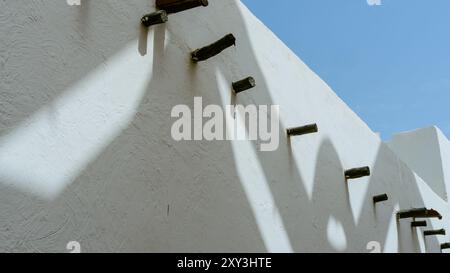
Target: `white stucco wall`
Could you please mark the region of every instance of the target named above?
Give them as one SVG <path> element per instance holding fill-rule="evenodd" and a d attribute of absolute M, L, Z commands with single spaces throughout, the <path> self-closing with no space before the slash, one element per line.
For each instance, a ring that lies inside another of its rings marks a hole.
<path fill-rule="evenodd" d="M 385 252 L 435 252 L 446 237 L 433 237 L 424 242 L 420 232 L 410 229 L 409 220 L 397 221 L 394 214 L 399 209 L 428 206 L 438 209 L 444 216 L 444 221 L 430 221 L 434 228 L 449 227 L 448 203 L 440 198 L 391 151 L 334 93 L 330 88 L 301 61 L 237 0 L 210 0 L 210 6 L 170 16 L 168 24 L 151 28 L 147 33 L 139 24 L 140 16 L 155 9 L 151 1 L 141 0 L 124 1 L 114 0 L 82 1 L 82 7 L 70 7 L 63 1 L 37 1 L 20 0 L 3 2 L 0 11 L 0 212 L 0 252 L 64 252 L 68 241 L 80 241 L 83 251 L 211 252 L 316 252 L 365 252 L 368 241 L 379 241 Z M 289 127 L 318 123 L 319 134 L 280 140 L 280 148 L 273 152 L 259 152 L 258 143 L 242 141 L 213 141 L 177 142 L 171 139 L 170 131 L 173 120 L 170 115 L 172 107 L 179 104 L 192 105 L 195 97 L 202 96 L 204 104 L 279 104 L 281 118 L 280 135 Z M 188 53 L 227 34 L 232 33 L 237 37 L 237 46 L 206 62 L 192 66 Z M 230 93 L 230 83 L 250 75 L 257 80 L 257 88 L 235 97 Z M 343 175 L 344 169 L 371 165 L 373 176 L 345 183 Z M 390 201 L 373 207 L 372 195 L 389 193 Z"/>
<path fill-rule="evenodd" d="M 439 143 L 440 149 L 441 159 L 442 159 L 441 163 L 445 185 L 446 190 L 447 194 L 450 190 L 450 142 L 446 136 L 444 134 L 439 128 L 436 128 Z"/>
<path fill-rule="evenodd" d="M 430 127 L 409 132 L 400 133 L 393 136 L 392 140 L 387 143 L 392 150 L 413 170 L 422 178 L 426 181 L 429 186 L 444 200 L 448 200 L 448 192 L 450 184 L 449 176 L 450 172 L 450 145 L 449 141 L 437 127 Z"/>

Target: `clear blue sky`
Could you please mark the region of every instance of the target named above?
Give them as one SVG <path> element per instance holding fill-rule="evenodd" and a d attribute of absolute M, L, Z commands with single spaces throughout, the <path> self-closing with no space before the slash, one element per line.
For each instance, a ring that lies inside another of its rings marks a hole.
<path fill-rule="evenodd" d="M 381 0 L 382 6 L 369 6 L 366 0 L 244 0 L 242 1 L 308 65 L 333 88 L 336 93 L 376 132 L 381 132 L 383 139 L 389 139 L 393 133 L 436 125 L 450 138 L 450 0 Z"/>

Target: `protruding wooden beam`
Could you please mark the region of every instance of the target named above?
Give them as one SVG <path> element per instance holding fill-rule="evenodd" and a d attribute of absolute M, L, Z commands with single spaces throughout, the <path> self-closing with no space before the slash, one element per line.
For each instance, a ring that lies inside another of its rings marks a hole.
<path fill-rule="evenodd" d="M 431 236 L 442 235 L 446 235 L 446 231 L 445 229 L 441 229 L 439 230 L 432 230 L 424 231 L 424 236 Z"/>
<path fill-rule="evenodd" d="M 156 11 L 156 12 L 145 15 L 142 17 L 141 21 L 144 26 L 149 27 L 153 25 L 162 24 L 168 21 L 168 17 L 166 11 L 162 10 L 158 11 Z"/>
<path fill-rule="evenodd" d="M 427 226 L 427 222 L 425 221 L 414 221 L 412 222 L 411 223 L 411 227 L 425 227 Z"/>
<path fill-rule="evenodd" d="M 384 202 L 388 200 L 389 198 L 387 194 L 382 194 L 380 195 L 374 196 L 373 198 L 373 202 L 376 203 Z"/>
<path fill-rule="evenodd" d="M 441 250 L 448 249 L 450 249 L 450 243 L 443 243 L 445 244 L 441 244 Z"/>
<path fill-rule="evenodd" d="M 208 46 L 198 49 L 191 53 L 191 57 L 193 62 L 196 63 L 202 61 L 204 61 L 215 56 L 219 54 L 226 49 L 232 46 L 236 46 L 236 39 L 233 34 L 229 34 L 224 37 L 216 42 Z"/>
<path fill-rule="evenodd" d="M 202 6 L 205 7 L 209 5 L 209 4 L 208 0 L 156 0 L 156 6 L 158 9 L 165 10 L 168 14 L 175 13 L 176 13 L 194 8 Z"/>
<path fill-rule="evenodd" d="M 318 128 L 317 124 L 310 124 L 305 126 L 292 128 L 287 129 L 287 134 L 289 137 L 293 136 L 297 136 L 309 134 L 316 133 L 318 132 Z"/>
<path fill-rule="evenodd" d="M 399 219 L 412 218 L 435 218 L 442 219 L 442 216 L 436 210 L 423 208 L 414 208 L 416 209 L 412 209 L 401 211 L 400 210 L 397 214 L 399 218 Z"/>
<path fill-rule="evenodd" d="M 371 174 L 370 167 L 366 166 L 367 167 L 356 168 L 345 171 L 345 177 L 347 180 L 352 179 L 356 179 L 368 176 L 372 175 Z"/>
<path fill-rule="evenodd" d="M 232 85 L 233 89 L 236 94 L 240 93 L 255 87 L 256 86 L 256 82 L 254 78 L 253 77 L 249 77 L 242 80 L 232 83 Z"/>

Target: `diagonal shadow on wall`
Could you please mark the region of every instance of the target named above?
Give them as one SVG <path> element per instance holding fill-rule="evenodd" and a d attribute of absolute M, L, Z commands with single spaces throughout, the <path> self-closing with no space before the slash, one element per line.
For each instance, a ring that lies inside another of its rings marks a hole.
<path fill-rule="evenodd" d="M 245 15 L 237 1 L 211 1 L 212 14 L 196 10 L 171 17 L 168 25 L 153 28 L 153 52 L 146 52 L 143 37 L 135 54 L 153 54 L 152 72 L 145 92 L 131 121 L 77 176 L 75 180 L 53 201 L 44 200 L 2 184 L 2 203 L 9 204 L 0 219 L 2 241 L 0 248 L 5 251 L 64 251 L 67 241 L 80 240 L 85 251 L 133 251 L 224 252 L 269 251 L 251 203 L 243 188 L 244 178 L 236 166 L 235 153 L 231 143 L 215 142 L 176 142 L 171 137 L 170 131 L 172 106 L 180 104 L 192 106 L 193 96 L 202 96 L 205 104 L 229 104 L 233 97 L 222 93 L 217 72 L 229 83 L 250 73 L 258 80 L 257 92 L 235 97 L 235 103 L 243 104 L 272 105 L 274 100 L 252 43 L 248 38 L 252 30 L 246 28 Z M 364 204 L 359 222 L 355 223 L 351 208 L 349 192 L 343 177 L 343 167 L 334 143 L 326 137 L 320 144 L 316 161 L 313 196 L 309 198 L 301 171 L 297 167 L 293 150 L 287 138 L 281 137 L 279 150 L 269 153 L 259 152 L 258 144 L 254 144 L 253 151 L 261 168 L 291 247 L 295 252 L 316 251 L 365 251 L 365 233 L 377 234 L 375 239 L 385 242 L 389 232 L 389 221 L 395 211 L 394 206 L 374 207 L 369 201 Z M 79 28 L 88 43 L 75 46 L 79 52 L 72 53 L 76 72 L 66 79 L 68 71 L 41 72 L 49 76 L 37 75 L 41 82 L 57 83 L 31 90 L 24 81 L 24 98 L 15 98 L 12 89 L 5 89 L 17 110 L 22 104 L 29 105 L 23 113 L 8 112 L 14 119 L 4 119 L 5 128 L 12 128 L 43 106 L 27 103 L 31 96 L 37 101 L 51 101 L 70 85 L 79 80 L 126 44 L 144 33 L 135 22 L 136 10 L 148 9 L 143 0 L 124 5 L 111 1 L 94 1 L 88 5 L 90 13 L 80 20 L 81 27 L 103 14 L 96 14 L 97 9 L 110 15 L 101 19 L 94 34 L 86 27 Z M 394 193 L 391 199 L 392 204 L 399 203 L 401 207 L 424 204 L 412 173 L 405 171 L 397 161 L 394 166 L 386 162 L 396 157 L 381 144 L 365 200 L 369 200 L 373 194 L 387 189 Z M 229 51 L 208 62 L 195 66 L 190 63 L 189 52 L 232 31 L 238 38 L 238 49 Z M 402 226 L 397 230 L 402 242 L 398 250 L 407 252 L 419 250 L 413 233 Z M 71 35 L 70 26 L 63 26 L 55 37 L 64 40 L 61 50 L 51 51 L 58 56 L 71 46 L 64 35 Z M 385 180 L 386 170 L 391 165 L 391 173 L 405 172 L 394 179 L 403 183 Z M 203 25 L 203 29 L 192 29 L 186 24 L 194 14 L 197 25 Z M 400 195 L 406 184 L 409 188 L 413 201 Z M 54 64 L 46 61 L 49 70 L 64 65 L 67 60 Z M 337 223 L 337 228 L 332 228 L 330 237 L 328 227 L 331 219 Z M 33 56 L 40 55 L 39 47 L 28 53 Z M 234 59 L 236 50 L 246 58 Z M 280 136 L 285 136 L 283 124 L 278 130 Z M 118 22 L 131 14 L 128 23 Z M 38 69 L 30 66 L 27 75 Z M 60 17 L 47 20 L 65 22 Z M 340 241 L 333 241 L 335 236 L 345 237 Z M 25 37 L 31 37 L 29 33 L 21 33 Z M 80 38 L 72 37 L 72 43 Z M 429 245 L 438 244 L 433 240 Z M 40 99 L 48 95 L 48 100 Z M 211 15 L 216 15 L 212 22 Z"/>

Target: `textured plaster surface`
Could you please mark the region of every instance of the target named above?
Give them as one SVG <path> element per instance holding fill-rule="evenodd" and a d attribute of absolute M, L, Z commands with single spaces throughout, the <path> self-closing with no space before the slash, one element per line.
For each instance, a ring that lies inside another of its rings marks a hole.
<path fill-rule="evenodd" d="M 142 14 L 154 11 L 153 0 L 105 0 L 83 1 L 80 7 L 68 6 L 64 1 L 0 1 L 0 252 L 65 252 L 68 241 L 79 241 L 84 252 L 247 252 L 342 252 L 368 252 L 366 247 L 369 241 L 379 241 L 384 252 L 436 252 L 443 237 L 433 237 L 424 241 L 420 231 L 411 229 L 409 220 L 396 221 L 395 214 L 398 209 L 427 206 L 437 209 L 445 216 L 443 221 L 432 220 L 428 223 L 434 228 L 449 227 L 449 206 L 425 182 L 401 161 L 336 94 L 237 0 L 210 0 L 210 6 L 169 16 L 169 23 L 144 30 L 139 23 Z M 175 142 L 169 132 L 174 120 L 169 116 L 173 106 L 180 104 L 192 106 L 195 96 L 202 96 L 204 104 L 281 105 L 280 148 L 273 152 L 260 152 L 257 142 L 235 141 L 215 141 Z M 206 62 L 193 65 L 188 58 L 191 51 L 219 39 L 230 32 L 237 37 L 237 46 Z M 284 129 L 316 122 L 320 130 L 318 134 L 286 139 Z M 237 96 L 232 95 L 230 83 L 251 75 L 256 79 L 257 88 Z M 344 169 L 370 165 L 372 177 L 346 182 L 343 177 Z M 376 206 L 372 205 L 372 195 L 389 194 L 389 201 Z"/>
<path fill-rule="evenodd" d="M 395 135 L 392 140 L 387 143 L 392 150 L 413 170 L 426 181 L 429 186 L 444 200 L 448 200 L 448 191 L 450 184 L 449 176 L 450 172 L 450 143 L 440 130 L 436 127 L 431 127 L 408 132 L 406 132 Z"/>

